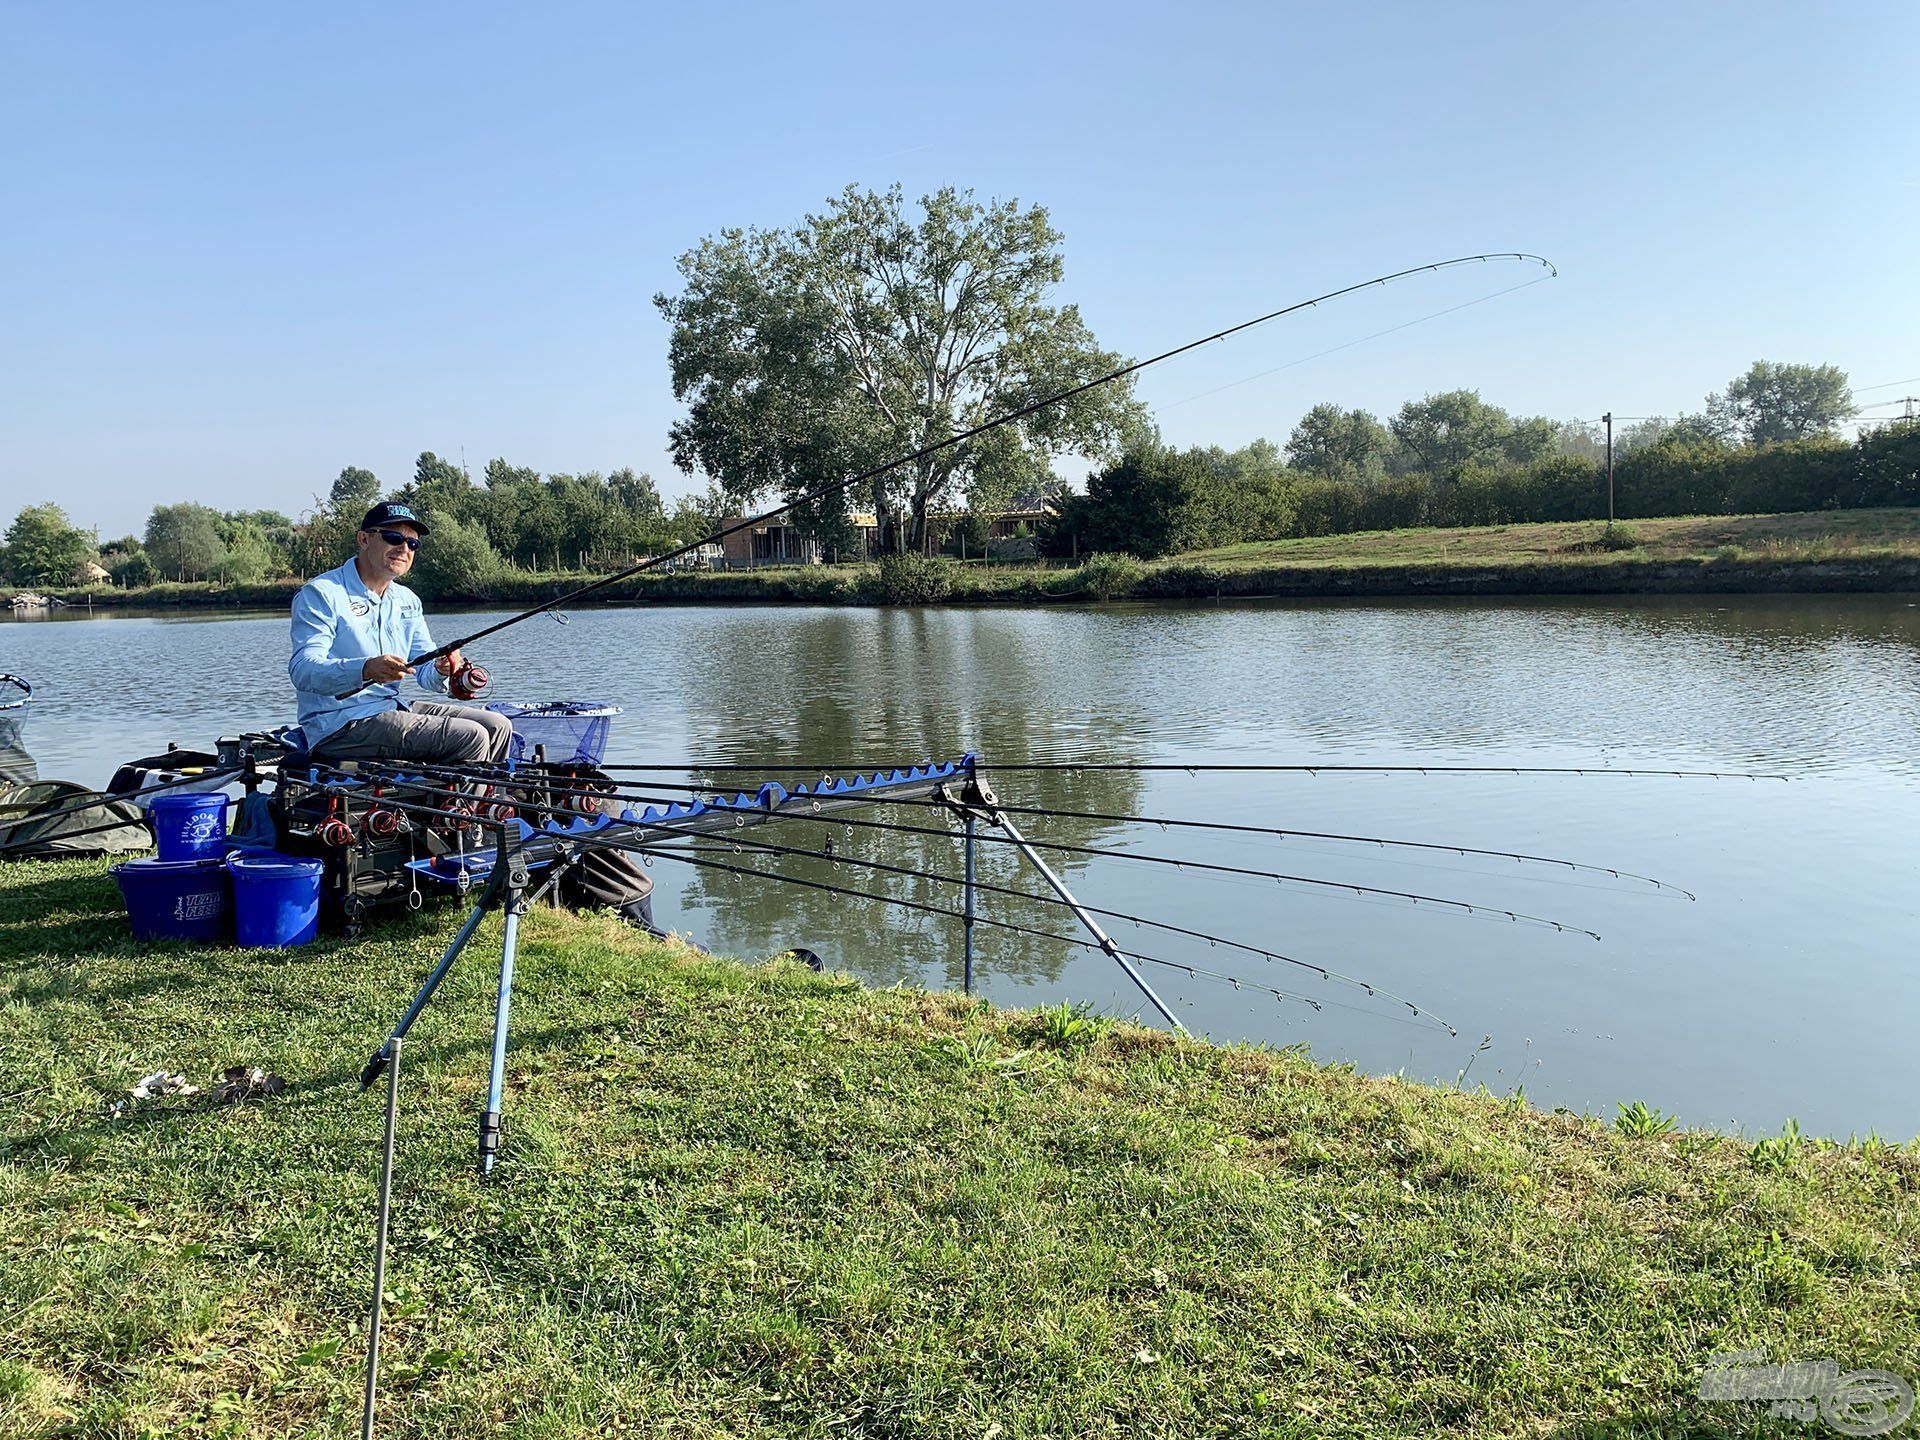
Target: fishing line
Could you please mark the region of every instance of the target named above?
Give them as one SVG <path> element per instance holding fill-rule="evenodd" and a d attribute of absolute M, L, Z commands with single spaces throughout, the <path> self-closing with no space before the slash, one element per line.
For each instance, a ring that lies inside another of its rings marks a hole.
<path fill-rule="evenodd" d="M 1555 277 L 1549 274 L 1429 314 L 1296 359 L 1221 386 L 1155 408 L 1162 410 L 1174 408 L 1230 390 L 1362 344 L 1490 301 L 1545 282 Z"/>
<path fill-rule="evenodd" d="M 694 552 L 727 537 L 768 523 L 798 507 L 808 505 L 939 453 L 994 430 L 1185 353 L 1274 320 L 1362 290 L 1386 285 L 1415 274 L 1432 273 L 1468 264 L 1510 260 L 1542 267 L 1555 276 L 1558 270 L 1545 258 L 1525 252 L 1487 252 L 1411 267 L 1336 289 L 1250 319 L 1120 368 L 1004 414 L 894 460 L 804 492 L 767 511 L 743 519 L 658 556 L 649 557 L 407 661 L 410 669 L 470 646 L 517 623 Z M 376 682 L 364 682 L 335 697 L 345 699 Z"/>

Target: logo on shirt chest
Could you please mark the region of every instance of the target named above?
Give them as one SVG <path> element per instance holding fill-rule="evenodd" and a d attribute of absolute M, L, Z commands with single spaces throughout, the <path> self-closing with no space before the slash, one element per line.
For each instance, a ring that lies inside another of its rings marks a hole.
<path fill-rule="evenodd" d="M 371 613 L 371 607 L 368 602 L 355 596 L 349 600 L 348 605 L 350 612 L 357 618 L 363 618 Z"/>

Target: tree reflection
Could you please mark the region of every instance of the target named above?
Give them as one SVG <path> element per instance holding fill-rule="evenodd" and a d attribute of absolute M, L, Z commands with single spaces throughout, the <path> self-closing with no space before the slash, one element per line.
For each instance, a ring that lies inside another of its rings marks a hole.
<path fill-rule="evenodd" d="M 846 651 L 818 649 L 843 626 L 786 626 L 769 636 L 784 653 L 755 665 L 716 665 L 704 698 L 712 713 L 736 717 L 731 727 L 692 721 L 695 754 L 722 763 L 767 765 L 858 760 L 867 772 L 976 752 L 988 763 L 1067 759 L 1079 754 L 1124 761 L 1142 756 L 1138 718 L 1124 699 L 1067 715 L 1032 708 L 1021 700 L 1042 691 L 1035 671 L 1047 654 L 931 612 L 885 612 L 873 625 L 881 652 L 870 665 L 851 665 Z M 693 869 L 682 897 L 705 944 L 748 956 L 801 944 L 873 983 L 962 983 L 963 956 L 961 920 L 745 875 Z M 951 836 L 907 834 L 806 818 L 755 829 L 750 838 L 810 851 L 808 856 L 758 854 L 748 845 L 714 858 L 739 867 L 959 912 L 962 888 L 930 876 L 964 874 L 959 820 L 943 809 L 910 804 L 880 804 L 848 812 L 854 820 L 951 829 Z M 1009 773 L 995 786 L 1011 805 L 1123 813 L 1138 806 L 1143 780 L 1124 771 Z M 975 929 L 975 982 L 1055 980 L 1075 951 L 1067 946 L 982 925 Z M 979 917 L 1085 939 L 1072 915 L 1054 904 L 984 893 L 976 905 Z M 1046 885 L 1010 845 L 983 838 L 976 848 L 976 877 L 984 883 L 1045 895 Z M 1110 823 L 1021 817 L 1019 824 L 1035 839 L 1094 846 L 1112 843 L 1120 828 Z M 945 679 L 953 666 L 992 675 L 1003 703 L 959 704 Z M 1091 857 L 1048 856 L 1049 863 L 1071 884 Z M 748 777 L 717 774 L 700 777 L 722 791 Z M 876 861 L 915 873 L 881 873 L 848 861 Z M 809 777 L 767 772 L 791 785 Z M 785 720 L 768 719 L 769 706 L 785 708 Z"/>

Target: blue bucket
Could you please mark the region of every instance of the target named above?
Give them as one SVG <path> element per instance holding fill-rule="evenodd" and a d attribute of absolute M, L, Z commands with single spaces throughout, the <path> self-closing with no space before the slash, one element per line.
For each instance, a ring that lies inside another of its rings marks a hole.
<path fill-rule="evenodd" d="M 155 859 L 137 859 L 114 866 L 110 871 L 120 888 L 136 939 L 217 940 L 223 938 L 231 920 L 233 905 L 232 881 L 225 864 L 215 861 L 174 861 Z"/>
<path fill-rule="evenodd" d="M 150 803 L 149 810 L 158 846 L 158 859 L 169 862 L 219 858 L 226 852 L 226 815 L 227 797 L 221 792 L 171 793 L 155 796 Z"/>
<path fill-rule="evenodd" d="M 275 948 L 308 944 L 317 936 L 323 866 L 319 860 L 300 860 L 267 850 L 234 856 L 227 864 L 233 879 L 237 943 L 242 947 Z"/>

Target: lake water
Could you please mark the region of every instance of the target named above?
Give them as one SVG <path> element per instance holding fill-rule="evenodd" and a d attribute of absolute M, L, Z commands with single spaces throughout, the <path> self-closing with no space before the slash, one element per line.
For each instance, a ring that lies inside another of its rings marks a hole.
<path fill-rule="evenodd" d="M 1213 605 L 1026 610 L 714 608 L 579 611 L 565 627 L 536 618 L 479 647 L 506 698 L 609 698 L 622 706 L 609 761 L 896 764 L 974 750 L 990 761 L 1633 766 L 1761 772 L 1783 780 L 1544 775 L 1005 773 L 994 778 L 1003 801 L 1045 809 L 1140 814 L 1426 841 L 1562 857 L 1654 876 L 1699 897 L 1564 869 L 1439 852 L 1066 819 L 1019 817 L 1032 838 L 1348 882 L 1538 914 L 1599 932 L 1602 940 L 1403 900 L 1094 856 L 1050 856 L 1082 901 L 1314 961 L 1410 998 L 1458 1027 L 1457 1038 L 1386 1000 L 1247 953 L 1109 920 L 1121 946 L 1240 979 L 1243 985 L 1149 965 L 1147 977 L 1196 1033 L 1293 1045 L 1366 1069 L 1524 1092 L 1533 1104 L 1605 1112 L 1636 1098 L 1697 1123 L 1772 1133 L 1790 1116 L 1813 1134 L 1920 1133 L 1920 930 L 1920 608 L 1904 597 L 1785 597 L 1721 600 Z M 291 720 L 284 618 L 71 618 L 0 626 L 0 664 L 37 687 L 27 739 L 44 775 L 99 783 L 126 757 Z M 659 860 L 659 918 L 716 949 L 751 957 L 799 943 L 872 982 L 959 987 L 962 951 L 957 921 Z M 1110 959 L 1059 944 L 987 929 L 977 932 L 977 989 L 1007 1005 L 1073 1000 L 1133 1016 L 1144 1001 Z M 957 874 L 953 841 L 799 823 L 781 842 L 816 847 L 830 827 L 838 857 Z M 956 907 L 953 887 L 825 860 L 739 855 L 728 863 Z M 1068 933 L 1070 916 L 989 894 L 982 916 Z M 983 880 L 1040 891 L 1006 846 L 982 846 Z M 438 616 L 442 639 L 499 616 Z M 1323 1002 L 1276 1001 L 1260 984 Z"/>

